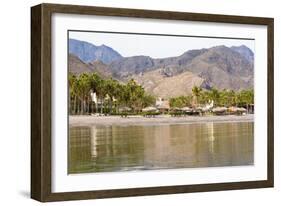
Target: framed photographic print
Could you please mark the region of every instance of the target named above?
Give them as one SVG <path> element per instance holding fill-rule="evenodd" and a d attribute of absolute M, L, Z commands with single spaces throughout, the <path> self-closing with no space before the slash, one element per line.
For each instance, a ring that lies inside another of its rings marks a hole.
<path fill-rule="evenodd" d="M 273 19 L 269 18 L 174 12 L 50 4 L 41 4 L 31 8 L 31 162 L 31 197 L 41 202 L 146 195 L 273 187 L 274 172 L 273 163 L 274 146 L 273 85 Z"/>

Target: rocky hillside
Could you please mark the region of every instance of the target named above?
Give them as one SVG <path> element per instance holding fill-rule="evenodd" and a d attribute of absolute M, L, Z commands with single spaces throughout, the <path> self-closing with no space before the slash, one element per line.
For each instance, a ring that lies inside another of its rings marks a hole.
<path fill-rule="evenodd" d="M 70 71 L 74 71 L 74 73 L 80 73 L 84 71 L 96 72 L 105 77 L 112 77 L 121 81 L 127 81 L 133 78 L 149 92 L 160 97 L 168 97 L 189 94 L 193 86 L 199 86 L 206 89 L 213 87 L 220 89 L 230 89 L 237 90 L 251 88 L 253 87 L 254 65 L 254 53 L 247 47 L 243 45 L 239 47 L 234 47 L 218 46 L 207 49 L 195 50 L 188 51 L 179 56 L 160 59 L 154 59 L 148 56 L 121 57 L 106 64 L 100 59 L 90 63 L 85 63 L 77 58 L 69 58 Z"/>
<path fill-rule="evenodd" d="M 232 49 L 239 53 L 243 56 L 249 61 L 252 63 L 254 62 L 254 55 L 253 51 L 244 45 L 240 45 L 242 46 L 232 46 L 231 49 Z"/>
<path fill-rule="evenodd" d="M 163 70 L 161 69 L 156 69 L 158 70 L 154 70 L 137 75 L 130 76 L 133 78 L 140 84 L 144 87 L 147 92 L 156 96 L 167 99 L 171 97 L 175 97 L 183 95 L 187 95 L 191 93 L 191 88 L 202 85 L 204 81 L 204 79 L 188 71 L 182 73 L 177 75 L 171 76 L 169 76 L 163 75 Z"/>
<path fill-rule="evenodd" d="M 88 64 L 85 63 L 80 59 L 76 56 L 72 54 L 69 54 L 68 58 L 69 72 L 73 73 L 74 74 L 79 74 L 85 72 L 89 73 L 94 71 L 92 69 Z"/>
<path fill-rule="evenodd" d="M 72 54 L 69 54 L 69 63 L 68 61 L 69 68 L 69 72 L 78 75 L 85 72 L 87 73 L 91 73 L 95 72 L 104 78 L 108 78 L 112 77 L 112 72 L 109 70 L 107 65 L 106 65 L 102 62 L 98 60 L 92 62 L 87 64 L 88 63 L 85 63 L 76 56 Z"/>
<path fill-rule="evenodd" d="M 110 63 L 115 60 L 122 58 L 122 56 L 116 51 L 109 47 L 105 45 L 97 46 L 93 44 L 83 41 L 81 41 L 73 39 L 69 39 L 69 53 L 73 54 L 78 57 L 83 61 L 87 63 L 92 62 L 96 60 L 99 60 L 106 64 Z"/>

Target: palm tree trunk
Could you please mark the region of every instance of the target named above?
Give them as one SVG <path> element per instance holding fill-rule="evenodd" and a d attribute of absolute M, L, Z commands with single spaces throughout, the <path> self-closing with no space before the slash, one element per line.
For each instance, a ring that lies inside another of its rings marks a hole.
<path fill-rule="evenodd" d="M 88 113 L 90 113 L 90 102 L 88 98 L 87 105 L 88 109 Z"/>
<path fill-rule="evenodd" d="M 70 95 L 69 94 L 68 103 L 68 113 L 72 114 L 70 113 L 72 113 L 72 99 Z"/>
<path fill-rule="evenodd" d="M 101 99 L 101 115 L 103 112 L 103 99 Z"/>
<path fill-rule="evenodd" d="M 81 116 L 84 112 L 84 99 L 82 99 L 80 103 L 81 105 L 81 107 L 80 110 L 81 108 L 80 112 Z"/>
<path fill-rule="evenodd" d="M 110 99 L 110 113 L 112 113 L 112 101 L 114 100 Z"/>
<path fill-rule="evenodd" d="M 85 114 L 87 109 L 86 102 L 85 98 L 83 101 L 83 114 Z"/>
<path fill-rule="evenodd" d="M 95 102 L 95 113 L 98 113 L 98 104 L 99 103 Z"/>
<path fill-rule="evenodd" d="M 79 99 L 77 99 L 77 105 L 76 103 L 77 109 L 76 115 L 77 114 L 81 113 L 80 112 L 80 108 Z"/>
<path fill-rule="evenodd" d="M 119 113 L 119 104 L 117 102 L 115 105 L 115 112 L 118 113 Z"/>
<path fill-rule="evenodd" d="M 76 95 L 74 96 L 73 105 L 73 114 L 76 114 Z"/>

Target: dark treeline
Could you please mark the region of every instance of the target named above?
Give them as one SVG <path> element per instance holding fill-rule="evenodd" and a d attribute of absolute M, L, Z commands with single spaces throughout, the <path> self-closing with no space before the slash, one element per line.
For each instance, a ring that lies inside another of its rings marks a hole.
<path fill-rule="evenodd" d="M 132 113 L 139 113 L 144 108 L 150 106 L 155 106 L 156 101 L 155 97 L 145 92 L 144 88 L 140 85 L 139 85 L 132 79 L 125 84 L 111 78 L 106 80 L 95 73 L 83 73 L 79 75 L 69 74 L 69 110 L 70 114 L 85 114 L 96 113 L 117 114 L 124 110 L 131 110 Z M 221 106 L 228 107 L 232 106 L 248 108 L 249 104 L 254 104 L 254 92 L 252 89 L 248 90 L 235 91 L 231 90 L 218 90 L 214 88 L 207 90 L 203 90 L 199 87 L 192 87 L 192 94 L 185 96 L 174 97 L 169 99 L 169 104 L 171 108 L 191 107 L 195 108 L 207 104 L 213 99 L 214 107 Z"/>
<path fill-rule="evenodd" d="M 111 78 L 109 79 L 104 79 L 95 73 L 83 73 L 79 75 L 70 74 L 69 77 L 69 112 L 72 114 L 102 113 L 117 113 L 124 108 L 130 108 L 134 112 L 139 112 L 143 108 L 152 105 L 156 102 L 154 97 L 146 93 L 143 87 L 139 85 L 132 79 L 127 84 L 123 84 Z M 95 95 L 95 98 L 92 96 Z"/>
<path fill-rule="evenodd" d="M 243 107 L 247 108 L 249 105 L 254 104 L 254 93 L 253 89 L 237 91 L 236 93 L 234 90 L 220 90 L 213 88 L 209 90 L 203 90 L 200 88 L 196 86 L 192 88 L 192 94 L 187 96 L 181 96 L 174 98 L 170 98 L 169 102 L 171 107 L 179 107 L 179 108 L 187 106 L 187 107 L 191 107 L 200 105 L 204 105 L 208 103 L 212 100 L 214 101 L 214 107 L 218 106 L 231 107 L 229 106 Z"/>

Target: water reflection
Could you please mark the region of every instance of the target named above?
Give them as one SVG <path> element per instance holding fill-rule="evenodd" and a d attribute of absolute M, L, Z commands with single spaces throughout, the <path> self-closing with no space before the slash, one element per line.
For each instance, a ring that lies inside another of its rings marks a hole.
<path fill-rule="evenodd" d="M 249 122 L 241 123 L 219 123 L 164 125 L 140 126 L 119 126 L 115 125 L 111 126 L 75 127 L 70 128 L 68 173 L 104 172 L 115 171 L 138 170 L 169 168 L 182 168 L 199 167 L 222 166 L 248 165 L 253 164 L 254 148 L 253 127 L 253 123 Z"/>

